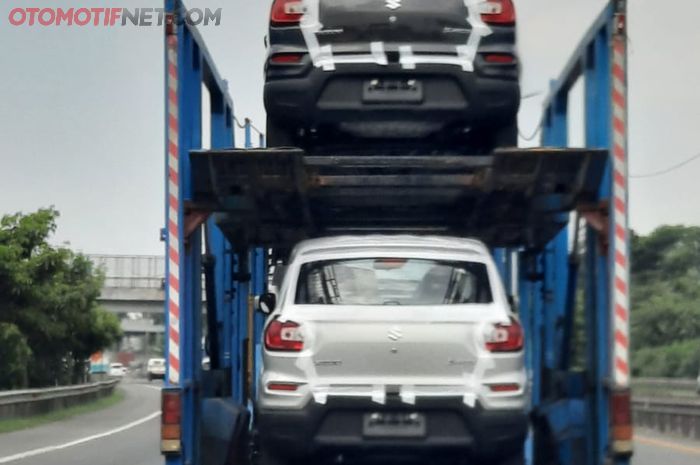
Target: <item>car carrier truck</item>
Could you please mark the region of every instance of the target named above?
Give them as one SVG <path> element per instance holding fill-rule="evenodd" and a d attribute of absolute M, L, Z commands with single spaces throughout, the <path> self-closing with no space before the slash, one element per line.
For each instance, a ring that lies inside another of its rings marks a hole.
<path fill-rule="evenodd" d="M 524 458 L 528 464 L 629 464 L 632 448 L 629 379 L 629 231 L 627 219 L 627 51 L 625 1 L 612 0 L 593 23 L 558 79 L 552 82 L 541 125 L 541 148 L 497 150 L 489 154 L 456 153 L 438 156 L 431 153 L 383 153 L 380 148 L 360 153 L 342 150 L 311 155 L 298 148 L 252 148 L 252 125 L 246 120 L 245 149 L 234 149 L 234 108 L 226 86 L 195 27 L 169 20 L 165 33 L 166 130 L 165 197 L 167 372 L 162 397 L 161 449 L 166 463 L 174 465 L 243 464 L 250 460 L 251 428 L 260 366 L 264 315 L 255 311 L 256 297 L 263 295 L 299 240 L 344 234 L 395 233 L 446 235 L 477 238 L 489 246 L 507 292 L 517 297 L 517 313 L 525 334 L 525 359 L 529 400 Z M 585 148 L 568 149 L 567 94 L 579 78 L 584 80 L 585 116 Z M 202 134 L 202 84 L 209 90 L 210 134 Z M 182 6 L 175 0 L 165 2 L 171 16 Z M 204 355 L 209 356 L 209 370 L 201 369 Z M 202 150 L 204 138 L 210 139 L 210 149 Z M 206 313 L 200 309 L 206 292 Z"/>

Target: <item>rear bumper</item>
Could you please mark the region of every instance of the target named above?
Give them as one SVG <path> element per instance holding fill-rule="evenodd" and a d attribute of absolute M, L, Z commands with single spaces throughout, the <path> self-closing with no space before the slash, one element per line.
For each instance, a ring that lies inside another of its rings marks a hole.
<path fill-rule="evenodd" d="M 467 454 L 480 457 L 496 457 L 508 455 L 519 450 L 526 434 L 527 420 L 523 410 L 487 410 L 478 405 L 474 408 L 466 407 L 461 398 L 417 399 L 416 405 L 408 405 L 390 397 L 383 406 L 365 399 L 351 398 L 329 398 L 327 404 L 309 403 L 305 408 L 298 410 L 270 409 L 255 409 L 256 423 L 261 447 L 287 458 L 302 458 L 321 454 L 372 455 L 390 451 L 395 455 L 405 453 L 413 456 L 443 454 Z M 426 416 L 426 436 L 414 438 L 368 438 L 363 435 L 363 418 L 367 412 L 419 412 Z"/>
<path fill-rule="evenodd" d="M 367 64 L 339 65 L 333 73 L 314 67 L 307 55 L 301 65 L 268 66 L 264 95 L 265 105 L 269 115 L 282 127 L 307 128 L 357 121 L 369 123 L 388 122 L 422 122 L 436 129 L 456 125 L 472 127 L 476 126 L 505 124 L 513 120 L 517 114 L 520 101 L 517 65 L 487 65 L 477 59 L 475 72 L 465 72 L 458 66 L 442 64 L 418 65 L 416 69 L 404 69 L 398 64 L 381 65 Z M 423 100 L 417 103 L 369 103 L 363 101 L 363 86 L 365 82 L 376 78 L 415 79 L 423 84 Z"/>

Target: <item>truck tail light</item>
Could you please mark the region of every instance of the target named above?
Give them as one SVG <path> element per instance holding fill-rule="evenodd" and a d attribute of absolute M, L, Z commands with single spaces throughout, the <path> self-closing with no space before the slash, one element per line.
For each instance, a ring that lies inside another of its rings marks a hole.
<path fill-rule="evenodd" d="M 177 454 L 181 453 L 181 391 L 178 389 L 173 389 L 163 388 L 161 396 L 161 453 L 166 454 Z"/>
<path fill-rule="evenodd" d="M 503 25 L 514 25 L 516 21 L 515 9 L 512 0 L 488 0 L 480 4 L 480 11 L 482 19 L 486 24 Z"/>
<path fill-rule="evenodd" d="M 517 352 L 523 349 L 524 339 L 522 328 L 520 324 L 515 319 L 511 318 L 510 324 L 495 324 L 490 334 L 487 335 L 486 342 L 486 349 L 492 352 Z"/>
<path fill-rule="evenodd" d="M 612 441 L 612 449 L 615 454 L 621 456 L 628 456 L 632 454 L 633 450 L 633 432 L 631 406 L 631 391 L 628 389 L 621 389 L 612 391 L 611 400 L 611 405 Z"/>
<path fill-rule="evenodd" d="M 271 11 L 271 23 L 275 25 L 293 25 L 299 23 L 304 13 L 304 5 L 302 1 L 296 0 L 274 0 Z"/>
<path fill-rule="evenodd" d="M 299 324 L 291 321 L 282 322 L 278 320 L 273 320 L 268 326 L 265 332 L 265 346 L 267 350 L 276 351 L 288 351 L 297 352 L 303 350 L 303 337 L 301 333 Z"/>

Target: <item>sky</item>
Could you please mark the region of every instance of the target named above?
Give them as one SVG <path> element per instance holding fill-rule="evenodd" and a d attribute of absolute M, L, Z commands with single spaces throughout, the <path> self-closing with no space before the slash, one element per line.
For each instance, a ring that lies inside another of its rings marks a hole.
<path fill-rule="evenodd" d="M 164 82 L 162 29 L 155 27 L 46 27 L 10 26 L 7 16 L 13 7 L 43 6 L 64 7 L 162 7 L 160 0 L 4 0 L 0 6 L 0 214 L 34 210 L 52 205 L 61 212 L 54 243 L 67 243 L 85 253 L 126 254 L 161 254 L 164 248 L 158 237 L 164 220 Z M 659 171 L 700 153 L 700 55 L 696 52 L 700 44 L 700 1 L 682 0 L 668 2 L 637 0 L 629 2 L 630 72 L 630 171 L 633 176 Z M 522 92 L 531 96 L 523 101 L 519 119 L 522 133 L 529 134 L 536 128 L 550 80 L 557 76 L 587 28 L 605 5 L 605 0 L 517 0 L 519 52 L 523 63 Z M 222 76 L 227 80 L 238 118 L 249 117 L 262 129 L 265 117 L 262 99 L 264 44 L 270 0 L 190 0 L 187 7 L 222 8 L 221 25 L 199 28 Z M 651 178 L 632 178 L 630 190 L 630 222 L 635 231 L 646 234 L 661 224 L 700 225 L 700 160 L 665 175 Z M 579 84 L 570 95 L 570 145 L 582 146 L 582 92 Z"/>

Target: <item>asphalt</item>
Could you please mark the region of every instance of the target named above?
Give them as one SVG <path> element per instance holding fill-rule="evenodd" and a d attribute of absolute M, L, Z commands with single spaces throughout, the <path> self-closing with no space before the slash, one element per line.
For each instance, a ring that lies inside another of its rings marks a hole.
<path fill-rule="evenodd" d="M 124 380 L 118 387 L 126 393 L 123 401 L 112 407 L 26 430 L 0 434 L 0 464 L 9 463 L 21 465 L 163 465 L 163 459 L 159 451 L 159 436 L 160 384 L 155 382 L 151 384 Z"/>
<path fill-rule="evenodd" d="M 109 408 L 27 430 L 0 434 L 0 465 L 7 463 L 15 465 L 162 465 L 164 461 L 158 450 L 160 384 L 124 380 L 120 385 L 126 395 L 122 402 Z M 632 465 L 700 465 L 700 442 L 662 436 L 652 431 L 637 431 Z"/>

